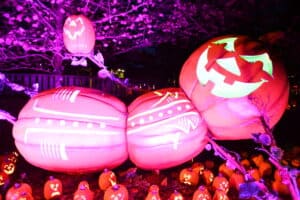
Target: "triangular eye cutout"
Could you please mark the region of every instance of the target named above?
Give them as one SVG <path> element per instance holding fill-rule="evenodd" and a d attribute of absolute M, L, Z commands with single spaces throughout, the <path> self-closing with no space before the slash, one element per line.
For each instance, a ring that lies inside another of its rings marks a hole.
<path fill-rule="evenodd" d="M 238 76 L 242 75 L 241 74 L 240 70 L 235 58 L 233 57 L 229 57 L 231 58 L 225 58 L 217 59 L 216 62 L 218 65 L 230 72 Z"/>

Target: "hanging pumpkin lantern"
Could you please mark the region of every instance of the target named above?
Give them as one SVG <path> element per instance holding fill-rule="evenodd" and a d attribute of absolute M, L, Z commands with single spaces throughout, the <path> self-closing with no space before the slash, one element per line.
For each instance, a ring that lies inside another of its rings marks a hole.
<path fill-rule="evenodd" d="M 207 187 L 206 187 L 202 185 L 198 187 L 198 188 L 193 194 L 192 200 L 210 200 L 212 199 L 211 195 L 208 190 Z"/>
<path fill-rule="evenodd" d="M 176 190 L 170 195 L 169 200 L 184 200 L 184 198 L 182 194 Z"/>
<path fill-rule="evenodd" d="M 212 187 L 214 191 L 219 190 L 221 190 L 225 192 L 226 194 L 229 190 L 229 182 L 225 177 L 221 176 L 216 176 L 213 181 L 212 186 Z"/>
<path fill-rule="evenodd" d="M 270 162 L 269 161 L 265 161 L 261 163 L 260 164 L 258 167 L 259 172 L 261 176 L 262 177 L 271 175 L 271 174 L 273 170 L 272 171 L 272 166 Z"/>
<path fill-rule="evenodd" d="M 92 23 L 86 16 L 82 15 L 70 15 L 65 21 L 63 29 L 63 38 L 64 44 L 66 48 L 70 53 L 76 54 L 81 54 L 81 53 L 85 54 L 89 53 L 93 50 L 95 43 L 95 31 Z"/>
<path fill-rule="evenodd" d="M 283 67 L 275 58 L 271 57 L 261 42 L 252 39 L 246 36 L 224 36 L 210 40 L 202 45 L 187 59 L 182 68 L 179 79 L 180 85 L 202 116 L 211 132 L 214 139 L 225 140 L 235 140 L 252 138 L 252 133 L 264 133 L 266 124 L 271 128 L 278 122 L 287 107 L 289 90 L 288 79 Z"/>
<path fill-rule="evenodd" d="M 47 170 L 71 173 L 84 173 L 97 171 L 118 166 L 125 161 L 128 157 L 126 145 L 126 127 L 127 107 L 122 101 L 113 96 L 94 89 L 70 86 L 57 88 L 41 92 L 30 99 L 20 112 L 18 119 L 13 128 L 13 134 L 17 148 L 24 158 L 33 165 Z"/>
<path fill-rule="evenodd" d="M 161 198 L 159 192 L 159 186 L 157 185 L 151 185 L 148 190 L 148 193 L 145 199 L 146 200 L 161 200 Z"/>
<path fill-rule="evenodd" d="M 44 197 L 46 200 L 56 198 L 61 196 L 63 191 L 63 186 L 61 180 L 52 176 L 50 176 L 48 180 L 45 182 L 43 191 Z"/>
<path fill-rule="evenodd" d="M 109 170 L 106 168 L 100 175 L 98 179 L 98 184 L 100 189 L 102 190 L 106 190 L 106 189 L 114 184 L 116 184 L 117 180 L 117 178 L 114 172 L 110 170 Z"/>
<path fill-rule="evenodd" d="M 73 200 L 93 200 L 94 198 L 94 192 L 90 190 L 89 185 L 87 181 L 81 181 L 78 185 L 78 187 L 76 191 L 73 196 Z"/>
<path fill-rule="evenodd" d="M 179 176 L 179 181 L 184 184 L 188 185 L 195 186 L 198 184 L 199 180 L 199 173 L 198 173 L 191 168 L 185 168 L 181 170 Z"/>
<path fill-rule="evenodd" d="M 156 91 L 149 92 L 138 97 L 128 106 L 127 135 L 127 140 L 129 156 L 131 161 L 140 168 L 149 169 L 164 169 L 178 165 L 190 160 L 202 151 L 206 143 L 206 134 L 207 130 L 202 118 L 180 88 L 164 88 Z"/>
<path fill-rule="evenodd" d="M 26 183 L 16 183 L 11 187 L 9 188 L 6 194 L 5 199 L 8 200 L 33 200 L 34 198 L 32 196 L 32 189 L 30 185 Z"/>
<path fill-rule="evenodd" d="M 128 200 L 129 196 L 127 188 L 124 185 L 120 184 L 116 184 L 112 186 L 111 186 L 105 190 L 104 195 L 104 200 Z"/>
<path fill-rule="evenodd" d="M 257 154 L 259 155 L 254 155 L 251 159 L 256 166 L 259 167 L 259 165 L 265 161 L 265 159 L 262 154 Z"/>

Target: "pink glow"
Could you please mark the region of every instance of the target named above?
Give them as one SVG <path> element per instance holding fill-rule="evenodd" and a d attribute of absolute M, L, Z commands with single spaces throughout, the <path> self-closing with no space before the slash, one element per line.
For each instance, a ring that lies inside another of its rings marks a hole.
<path fill-rule="evenodd" d="M 123 102 L 112 96 L 100 92 L 96 90 L 76 87 L 66 87 L 43 92 L 33 97 L 23 108 L 13 129 L 13 134 L 17 148 L 26 160 L 30 163 L 41 168 L 54 171 L 69 172 L 75 173 L 80 172 L 98 171 L 107 168 L 112 168 L 119 165 L 127 159 L 126 138 L 125 128 L 127 112 L 127 108 Z"/>
<path fill-rule="evenodd" d="M 191 159 L 202 151 L 206 142 L 205 137 L 207 129 L 202 119 L 180 88 L 166 88 L 156 91 L 147 93 L 137 98 L 129 105 L 128 109 L 127 132 L 128 150 L 131 161 L 135 163 L 138 167 L 146 169 L 163 169 L 175 166 L 183 163 Z"/>

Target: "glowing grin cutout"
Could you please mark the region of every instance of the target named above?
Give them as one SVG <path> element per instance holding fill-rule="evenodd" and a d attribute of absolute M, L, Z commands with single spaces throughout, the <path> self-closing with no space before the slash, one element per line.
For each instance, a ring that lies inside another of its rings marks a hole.
<path fill-rule="evenodd" d="M 214 86 L 211 92 L 215 96 L 227 98 L 235 98 L 247 96 L 259 88 L 259 87 L 268 80 L 262 79 L 260 81 L 248 83 L 248 82 L 235 81 L 231 84 L 224 82 L 226 76 L 218 72 L 213 68 L 208 71 L 205 66 L 208 64 L 208 52 L 211 47 L 212 46 L 208 46 L 201 54 L 198 59 L 196 70 L 196 74 L 198 79 L 200 83 L 204 86 L 210 81 L 214 83 Z M 271 76 L 273 76 L 273 67 L 272 62 L 267 53 L 256 55 L 240 55 L 241 58 L 248 62 L 253 63 L 259 61 L 263 64 L 262 70 Z M 235 75 L 240 76 L 241 74 L 239 67 L 234 56 L 229 58 L 225 58 L 217 59 L 216 63 L 221 67 Z M 227 38 L 215 41 L 213 44 L 225 44 L 224 49 L 231 52 L 235 51 L 234 47 L 234 43 L 237 38 L 236 37 Z"/>
<path fill-rule="evenodd" d="M 78 39 L 76 38 L 82 35 L 85 30 L 85 25 L 84 27 L 83 19 L 80 17 L 78 17 L 78 18 L 74 20 L 69 17 L 66 21 L 67 24 L 69 24 L 69 27 L 72 27 L 72 30 L 70 30 L 66 28 L 64 28 L 64 29 L 65 34 L 70 38 L 68 39 L 74 40 Z"/>

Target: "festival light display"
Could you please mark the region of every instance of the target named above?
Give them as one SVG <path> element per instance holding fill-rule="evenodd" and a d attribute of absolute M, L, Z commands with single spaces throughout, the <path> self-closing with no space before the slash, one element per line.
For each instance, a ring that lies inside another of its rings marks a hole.
<path fill-rule="evenodd" d="M 86 172 L 97 171 L 118 166 L 127 159 L 126 136 L 125 137 L 127 109 L 124 103 L 117 98 L 94 89 L 90 89 L 77 87 L 61 87 L 63 88 L 49 90 L 41 93 L 31 98 L 21 111 L 13 129 L 13 134 L 16 146 L 24 158 L 31 164 L 41 168 L 54 171 L 69 172 Z"/>
<path fill-rule="evenodd" d="M 149 92 L 136 98 L 128 107 L 127 134 L 127 143 L 130 160 L 140 168 L 149 169 L 163 169 L 178 165 L 191 159 L 202 151 L 206 143 L 207 143 L 206 138 L 207 129 L 202 118 L 180 88 L 164 88 L 156 91 Z"/>
<path fill-rule="evenodd" d="M 289 88 L 287 77 L 285 72 L 281 64 L 276 59 L 271 57 L 261 43 L 246 36 L 224 36 L 210 40 L 199 47 L 185 62 L 180 73 L 180 85 L 202 116 L 207 124 L 210 131 L 215 139 L 226 140 L 235 140 L 252 138 L 252 133 L 262 133 L 266 132 L 265 127 L 272 128 L 279 120 L 287 107 Z"/>

